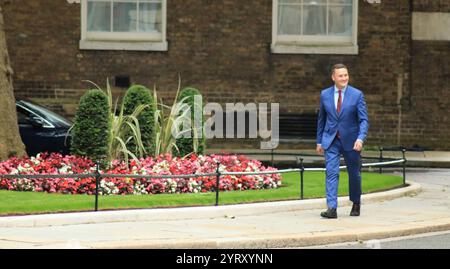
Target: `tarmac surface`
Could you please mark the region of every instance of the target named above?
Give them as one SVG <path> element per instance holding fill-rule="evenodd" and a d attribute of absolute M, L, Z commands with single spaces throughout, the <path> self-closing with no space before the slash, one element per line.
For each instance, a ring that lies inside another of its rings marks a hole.
<path fill-rule="evenodd" d="M 169 209 L 157 209 L 56 214 L 12 217 L 0 217 L 0 248 L 175 248 L 257 248 L 295 248 L 349 242 L 364 242 L 371 240 L 433 232 L 450 231 L 450 169 L 427 169 L 407 168 L 407 180 L 409 187 L 383 192 L 363 195 L 362 202 L 361 217 L 349 217 L 351 204 L 347 197 L 339 198 L 338 219 L 323 219 L 318 215 L 325 207 L 325 199 L 304 200 L 214 207 L 196 207 Z"/>
<path fill-rule="evenodd" d="M 415 235 L 391 238 L 383 239 L 377 240 L 379 239 L 370 240 L 363 242 L 352 242 L 336 244 L 316 246 L 317 247 L 307 247 L 305 248 L 324 249 L 450 249 L 450 231 L 446 231 L 442 232 L 435 232 Z"/>

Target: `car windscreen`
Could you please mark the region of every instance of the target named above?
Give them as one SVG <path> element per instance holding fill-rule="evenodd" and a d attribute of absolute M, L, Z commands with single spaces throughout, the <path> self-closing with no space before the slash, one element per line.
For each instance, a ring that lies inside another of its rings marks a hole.
<path fill-rule="evenodd" d="M 58 126 L 59 127 L 68 127 L 72 126 L 72 122 L 71 122 L 67 119 L 39 105 L 34 104 L 29 102 L 21 101 L 24 103 L 31 109 L 36 113 L 43 117 L 49 121 L 53 124 Z"/>

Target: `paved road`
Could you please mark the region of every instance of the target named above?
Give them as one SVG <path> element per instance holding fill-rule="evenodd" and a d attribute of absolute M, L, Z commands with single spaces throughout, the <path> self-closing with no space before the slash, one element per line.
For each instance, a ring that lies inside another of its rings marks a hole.
<path fill-rule="evenodd" d="M 446 232 L 429 233 L 416 235 L 412 236 L 400 237 L 378 240 L 371 240 L 365 241 L 336 244 L 314 247 L 309 247 L 316 249 L 450 249 L 450 231 L 444 231 Z"/>
<path fill-rule="evenodd" d="M 391 238 L 380 240 L 373 240 L 326 245 L 324 246 L 310 247 L 312 248 L 327 249 L 405 249 L 450 249 L 450 231 L 443 231 L 445 232 L 429 233 L 416 235 L 412 236 Z M 426 186 L 428 188 L 432 188 L 440 190 L 442 192 L 447 192 L 450 188 L 450 169 L 408 169 L 408 173 L 407 175 L 410 180 L 414 181 Z M 396 173 L 401 173 L 397 171 Z"/>

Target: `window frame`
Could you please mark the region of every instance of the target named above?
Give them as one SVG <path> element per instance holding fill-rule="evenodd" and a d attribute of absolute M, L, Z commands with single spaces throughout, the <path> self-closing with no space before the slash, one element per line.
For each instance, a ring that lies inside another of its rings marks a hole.
<path fill-rule="evenodd" d="M 358 54 L 357 36 L 358 24 L 358 0 L 352 0 L 352 34 L 349 42 L 348 37 L 334 36 L 295 35 L 278 35 L 278 24 L 279 4 L 279 0 L 273 0 L 272 17 L 272 40 L 271 49 L 272 53 L 287 54 L 345 54 L 354 55 Z"/>
<path fill-rule="evenodd" d="M 81 32 L 80 49 L 109 50 L 130 50 L 153 51 L 168 51 L 168 45 L 166 37 L 167 13 L 167 0 L 161 0 L 161 33 L 129 32 L 103 32 L 87 31 L 87 16 L 88 0 L 81 0 Z M 135 0 L 94 0 L 101 2 L 109 2 L 113 1 L 122 2 L 135 2 Z"/>

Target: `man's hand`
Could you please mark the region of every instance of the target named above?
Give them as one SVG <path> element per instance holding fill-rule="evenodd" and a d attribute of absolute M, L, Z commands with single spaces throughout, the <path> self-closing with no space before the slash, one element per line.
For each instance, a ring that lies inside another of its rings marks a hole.
<path fill-rule="evenodd" d="M 324 150 L 320 144 L 318 144 L 316 148 L 316 150 L 319 155 L 323 155 L 324 154 Z"/>
<path fill-rule="evenodd" d="M 359 140 L 357 140 L 354 145 L 354 148 L 352 148 L 356 151 L 361 152 L 363 147 L 363 143 Z"/>

